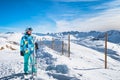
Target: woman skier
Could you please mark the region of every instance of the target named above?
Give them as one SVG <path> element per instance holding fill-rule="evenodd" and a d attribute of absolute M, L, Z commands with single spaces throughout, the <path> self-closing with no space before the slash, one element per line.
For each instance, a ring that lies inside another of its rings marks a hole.
<path fill-rule="evenodd" d="M 34 41 L 34 39 L 32 35 L 32 28 L 28 28 L 25 30 L 25 34 L 22 36 L 20 44 L 20 53 L 22 57 L 23 55 L 24 59 L 24 74 L 27 75 L 30 73 L 36 74 L 37 70 L 36 70 L 35 66 L 31 66 L 34 65 L 35 65 L 36 62 L 34 61 L 36 61 L 35 58 L 34 52 L 36 44 L 35 46 Z"/>

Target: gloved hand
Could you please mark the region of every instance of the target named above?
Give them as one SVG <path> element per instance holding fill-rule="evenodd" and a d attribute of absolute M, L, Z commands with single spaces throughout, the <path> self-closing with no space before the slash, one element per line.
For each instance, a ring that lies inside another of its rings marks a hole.
<path fill-rule="evenodd" d="M 36 41 L 35 43 L 35 49 L 40 49 L 38 47 L 38 43 Z"/>
<path fill-rule="evenodd" d="M 24 52 L 22 51 L 20 51 L 20 55 L 23 56 L 24 56 Z"/>

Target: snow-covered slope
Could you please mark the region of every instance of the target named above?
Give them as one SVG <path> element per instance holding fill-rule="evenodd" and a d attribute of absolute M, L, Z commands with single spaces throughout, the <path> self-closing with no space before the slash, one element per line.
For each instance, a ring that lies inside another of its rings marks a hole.
<path fill-rule="evenodd" d="M 0 36 L 0 50 L 7 50 L 5 49 L 15 50 L 19 49 L 19 45 L 22 34 L 20 33 L 1 33 Z"/>
<path fill-rule="evenodd" d="M 39 49 L 37 54 L 38 58 L 37 60 L 38 66 L 38 71 L 37 75 L 38 75 L 37 79 L 40 80 L 120 80 L 120 75 L 119 77 L 120 71 L 120 54 L 119 49 L 120 51 L 120 45 L 114 43 L 108 42 L 108 69 L 104 69 L 104 42 L 102 39 L 98 40 L 93 40 L 93 36 L 85 36 L 81 38 L 75 36 L 79 35 L 77 34 L 73 34 L 71 37 L 71 54 L 70 58 L 67 57 L 56 51 L 55 51 L 48 47 L 44 45 L 40 45 L 40 42 L 39 45 Z M 7 37 L 12 34 L 2 34 L 1 32 L 0 37 L 0 46 L 6 46 L 4 45 L 9 44 L 12 46 L 16 46 L 15 47 L 16 49 L 17 50 L 13 50 L 5 48 L 4 50 L 0 50 L 0 80 L 19 80 L 23 79 L 23 56 L 22 58 L 19 54 L 19 45 L 16 45 L 8 42 L 11 42 L 9 41 L 19 43 L 22 34 L 18 33 L 14 33 L 11 37 Z M 53 37 L 57 38 L 62 36 L 63 40 L 66 40 L 67 38 L 68 37 L 61 34 L 59 34 L 56 37 L 54 33 L 52 36 L 46 35 L 33 35 L 36 36 L 39 41 L 40 39 L 47 40 L 52 40 Z"/>

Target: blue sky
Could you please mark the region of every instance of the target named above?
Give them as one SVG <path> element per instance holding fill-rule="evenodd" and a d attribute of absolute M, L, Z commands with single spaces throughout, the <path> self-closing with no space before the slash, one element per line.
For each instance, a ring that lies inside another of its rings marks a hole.
<path fill-rule="evenodd" d="M 17 32 L 24 32 L 25 28 L 30 26 L 31 27 L 34 29 L 34 32 L 40 32 L 44 33 L 51 32 L 55 32 L 70 31 L 72 30 L 77 31 L 75 30 L 82 31 L 86 31 L 95 30 L 102 31 L 114 29 L 119 29 L 119 22 L 118 22 L 120 19 L 120 0 L 0 0 L 0 32 L 14 31 Z"/>

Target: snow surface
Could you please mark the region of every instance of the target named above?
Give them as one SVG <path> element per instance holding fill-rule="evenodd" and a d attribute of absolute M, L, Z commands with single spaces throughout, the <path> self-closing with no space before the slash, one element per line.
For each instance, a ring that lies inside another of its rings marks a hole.
<path fill-rule="evenodd" d="M 120 51 L 120 45 L 115 43 L 108 42 L 108 68 L 106 69 L 104 69 L 104 41 L 102 40 L 91 40 L 91 38 L 95 38 L 90 36 L 79 38 L 80 37 L 75 37 L 76 33 L 71 36 L 71 53 L 70 58 L 67 57 L 63 55 L 57 51 L 53 50 L 47 46 L 39 44 L 39 49 L 37 52 L 37 68 L 38 70 L 37 75 L 37 80 L 120 80 L 120 54 L 119 49 Z M 0 47 L 4 47 L 4 49 L 2 50 L 0 50 L 0 80 L 24 80 L 23 77 L 23 58 L 24 57 L 20 56 L 19 49 L 19 43 L 21 38 L 23 34 L 19 33 L 0 33 Z M 52 40 L 53 37 L 61 37 L 61 34 L 60 34 L 56 36 L 53 34 L 52 36 L 46 35 L 33 35 L 39 40 Z M 17 50 L 13 50 L 8 47 L 6 47 L 6 45 L 11 46 Z M 67 36 L 62 35 L 62 38 L 67 39 Z M 98 35 L 98 34 L 99 33 L 95 34 Z M 95 31 L 94 34 L 96 33 Z"/>

